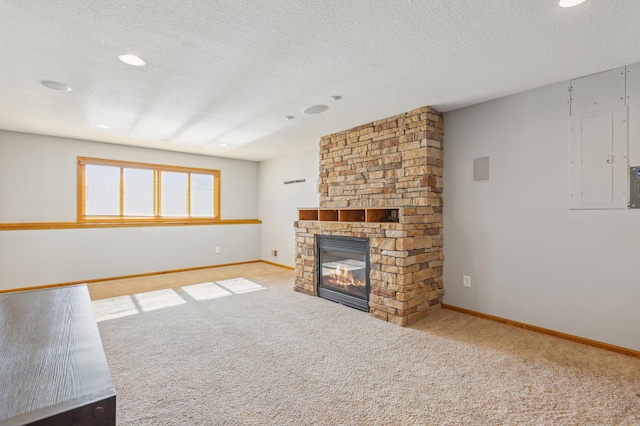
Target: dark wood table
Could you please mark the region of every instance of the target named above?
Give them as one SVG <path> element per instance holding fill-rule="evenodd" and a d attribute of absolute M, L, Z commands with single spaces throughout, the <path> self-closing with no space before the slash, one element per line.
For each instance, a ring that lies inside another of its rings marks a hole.
<path fill-rule="evenodd" d="M 42 290 L 10 293 L 0 295 L 0 426 L 29 425 L 115 425 L 116 396 L 99 332 L 95 319 L 86 284 Z"/>

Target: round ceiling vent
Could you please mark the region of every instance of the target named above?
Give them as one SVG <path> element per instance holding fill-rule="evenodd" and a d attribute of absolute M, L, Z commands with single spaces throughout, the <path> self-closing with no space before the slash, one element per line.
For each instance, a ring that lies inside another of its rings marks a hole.
<path fill-rule="evenodd" d="M 45 87 L 46 87 L 53 90 L 67 92 L 67 91 L 71 91 L 71 88 L 65 84 L 59 82 L 44 80 L 40 80 L 39 82 Z"/>
<path fill-rule="evenodd" d="M 314 105 L 312 106 L 307 108 L 302 111 L 305 114 L 318 114 L 323 112 L 327 110 L 329 107 L 325 105 Z"/>

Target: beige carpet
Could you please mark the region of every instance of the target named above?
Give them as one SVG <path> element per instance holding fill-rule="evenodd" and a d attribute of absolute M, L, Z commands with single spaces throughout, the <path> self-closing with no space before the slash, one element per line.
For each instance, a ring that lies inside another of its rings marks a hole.
<path fill-rule="evenodd" d="M 586 346 L 442 309 L 412 327 L 403 328 L 372 318 L 366 313 L 293 291 L 293 271 L 258 263 L 180 274 L 91 284 L 92 298 L 111 297 L 93 302 L 117 394 L 118 425 L 640 425 L 640 359 Z M 126 288 L 137 289 L 135 296 L 126 296 Z"/>

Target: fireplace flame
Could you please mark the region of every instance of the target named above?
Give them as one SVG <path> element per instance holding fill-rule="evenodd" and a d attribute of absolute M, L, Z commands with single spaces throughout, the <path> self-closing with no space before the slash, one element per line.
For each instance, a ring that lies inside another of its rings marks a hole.
<path fill-rule="evenodd" d="M 329 283 L 332 285 L 348 287 L 347 286 L 365 287 L 366 285 L 365 281 L 355 279 L 352 273 L 346 269 L 341 269 L 339 263 L 336 268 L 329 276 Z"/>

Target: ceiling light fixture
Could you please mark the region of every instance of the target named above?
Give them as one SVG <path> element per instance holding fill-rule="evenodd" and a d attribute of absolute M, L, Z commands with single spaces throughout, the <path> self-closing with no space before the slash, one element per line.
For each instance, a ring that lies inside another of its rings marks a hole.
<path fill-rule="evenodd" d="M 105 129 L 109 129 L 110 127 L 110 126 L 103 124 L 99 124 L 95 125 L 96 128 Z"/>
<path fill-rule="evenodd" d="M 39 80 L 40 84 L 50 89 L 58 91 L 67 92 L 72 90 L 70 87 L 65 84 L 58 82 L 46 80 Z"/>
<path fill-rule="evenodd" d="M 305 114 L 318 114 L 323 112 L 327 110 L 329 107 L 325 105 L 314 105 L 312 106 L 307 108 L 302 111 Z"/>
<path fill-rule="evenodd" d="M 286 116 L 284 117 L 287 121 L 295 119 L 295 116 Z"/>
<path fill-rule="evenodd" d="M 146 62 L 141 58 L 136 55 L 130 54 L 121 54 L 123 55 L 119 55 L 119 59 L 123 62 L 130 65 L 140 67 L 146 65 Z"/>
<path fill-rule="evenodd" d="M 231 146 L 230 145 L 225 143 L 221 143 L 223 144 L 218 145 L 223 148 L 227 148 Z"/>
<path fill-rule="evenodd" d="M 332 96 L 329 98 L 333 101 L 337 101 L 342 99 L 342 96 L 336 95 Z"/>
<path fill-rule="evenodd" d="M 576 6 L 586 1 L 587 0 L 560 0 L 559 3 L 560 6 L 566 8 Z"/>

